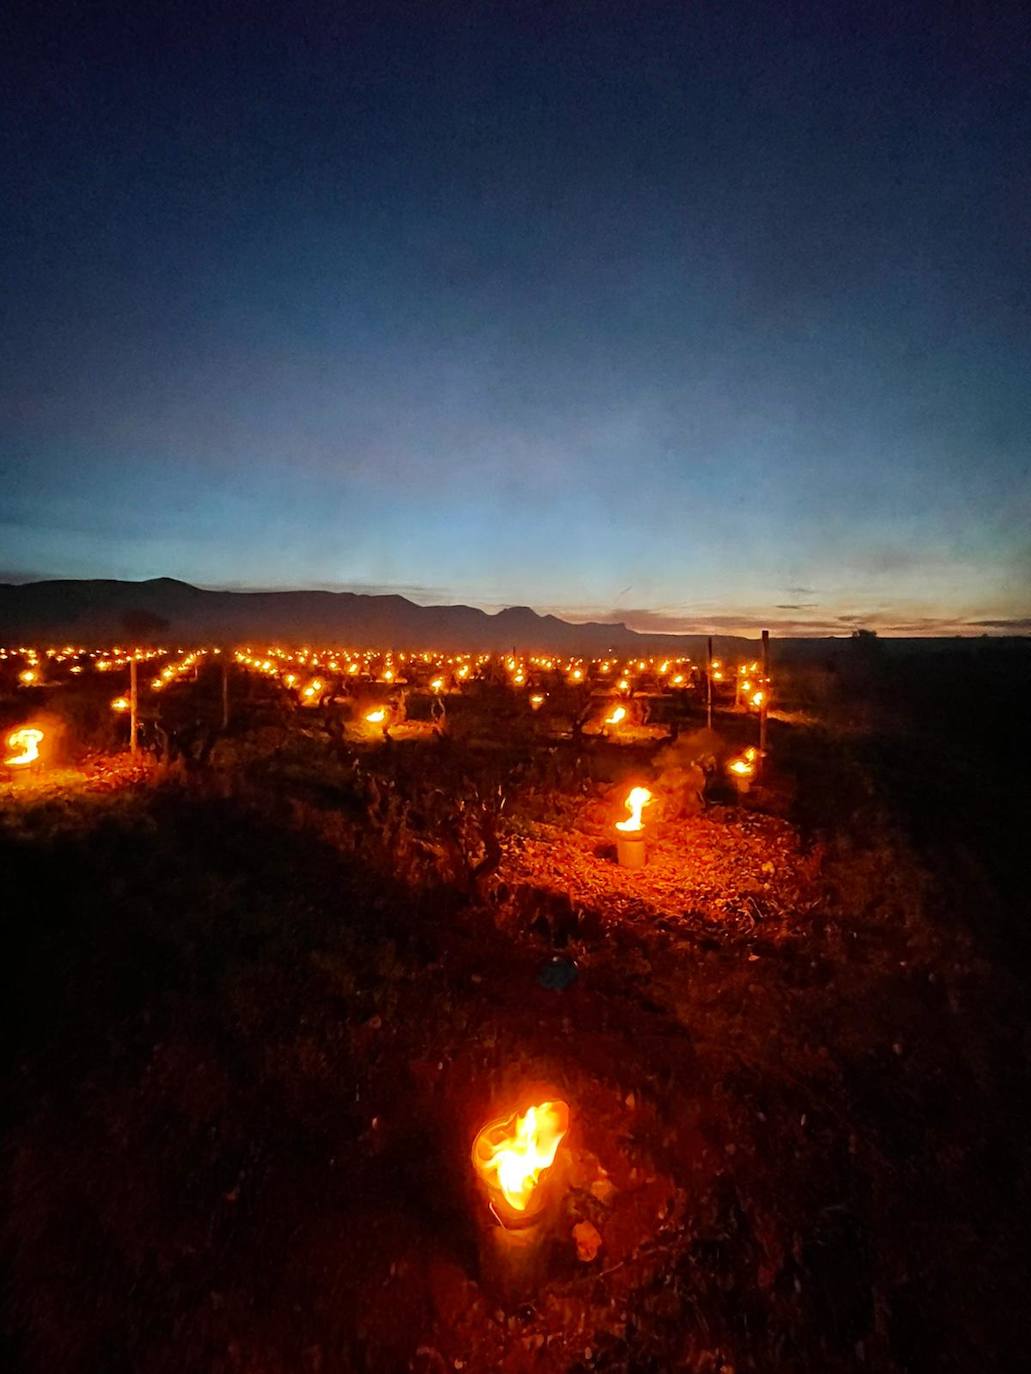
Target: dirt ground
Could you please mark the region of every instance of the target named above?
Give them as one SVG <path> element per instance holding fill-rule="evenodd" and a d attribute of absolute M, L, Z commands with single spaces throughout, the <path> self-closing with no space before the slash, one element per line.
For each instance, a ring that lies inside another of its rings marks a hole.
<path fill-rule="evenodd" d="M 649 867 L 634 874 L 615 865 L 612 824 L 627 779 L 651 779 L 656 742 L 484 746 L 424 740 L 351 745 L 307 717 L 272 728 L 244 718 L 200 769 L 107 764 L 0 790 L 11 1037 L 4 1111 L 6 1367 L 23 1371 L 266 1374 L 417 1371 L 706 1371 L 956 1371 L 1018 1368 L 1027 1337 L 1027 1012 L 1010 849 L 1015 821 L 990 813 L 998 794 L 983 783 L 964 827 L 958 797 L 972 797 L 964 771 L 912 784 L 921 738 L 775 722 L 772 761 L 762 786 L 740 800 L 717 789 L 699 810 L 649 825 Z M 571 1105 L 562 1194 L 537 1292 L 514 1300 L 481 1282 L 487 1217 L 470 1181 L 469 1148 L 477 1127 L 540 1089 Z"/>

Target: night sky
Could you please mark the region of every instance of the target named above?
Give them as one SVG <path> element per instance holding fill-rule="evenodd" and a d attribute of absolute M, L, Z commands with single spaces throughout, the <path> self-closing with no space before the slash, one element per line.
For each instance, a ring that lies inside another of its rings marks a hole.
<path fill-rule="evenodd" d="M 3 328 L 0 337 L 0 577 L 173 577 L 208 586 L 397 590 L 420 601 L 513 604 L 664 629 L 755 627 L 914 632 L 1031 628 L 1031 110 L 1027 5 L 772 3 L 391 4 L 67 5 L 34 1 L 1 19 Z"/>

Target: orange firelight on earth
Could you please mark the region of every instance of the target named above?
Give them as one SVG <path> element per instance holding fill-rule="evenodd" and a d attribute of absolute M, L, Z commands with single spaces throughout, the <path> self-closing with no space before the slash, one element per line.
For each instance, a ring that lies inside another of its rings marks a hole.
<path fill-rule="evenodd" d="M 616 822 L 616 829 L 624 833 L 634 833 L 643 830 L 642 812 L 644 807 L 653 800 L 652 793 L 645 787 L 638 786 L 633 788 L 627 797 L 624 804 L 631 814 L 625 820 Z"/>
<path fill-rule="evenodd" d="M 45 732 L 37 727 L 23 726 L 12 731 L 7 737 L 6 744 L 13 750 L 22 751 L 3 760 L 7 767 L 19 767 L 28 765 L 40 759 L 39 745 L 45 737 Z"/>
<path fill-rule="evenodd" d="M 551 1167 L 569 1125 L 569 1107 L 564 1101 L 547 1101 L 528 1108 L 523 1116 L 515 1115 L 487 1126 L 477 1136 L 473 1149 L 473 1162 L 478 1174 L 489 1189 L 498 1190 L 510 1208 L 519 1213 L 526 1211 L 545 1171 Z"/>

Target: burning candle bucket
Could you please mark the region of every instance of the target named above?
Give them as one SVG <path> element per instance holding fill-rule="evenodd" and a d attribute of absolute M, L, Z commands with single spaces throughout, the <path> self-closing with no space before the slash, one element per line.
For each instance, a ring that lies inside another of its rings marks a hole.
<path fill-rule="evenodd" d="M 646 849 L 644 837 L 644 826 L 641 818 L 643 808 L 652 801 L 652 794 L 646 787 L 633 787 L 624 804 L 631 815 L 625 820 L 616 822 L 615 828 L 617 833 L 617 857 L 619 865 L 631 869 L 642 869 L 646 862 Z"/>
<path fill-rule="evenodd" d="M 487 1124 L 479 1131 L 472 1146 L 471 1157 L 477 1188 L 477 1237 L 481 1286 L 503 1304 L 517 1304 L 532 1297 L 546 1277 L 551 1245 L 559 1219 L 566 1178 L 566 1159 L 559 1147 L 569 1119 L 565 1103 L 543 1104 L 560 1110 L 560 1126 L 552 1162 L 542 1168 L 522 1210 L 512 1205 L 497 1177 L 491 1175 L 492 1162 L 514 1136 L 516 1128 L 527 1118 L 514 1115 Z"/>
<path fill-rule="evenodd" d="M 640 869 L 644 867 L 646 862 L 646 848 L 643 831 L 617 835 L 617 856 L 619 866 L 631 869 Z"/>

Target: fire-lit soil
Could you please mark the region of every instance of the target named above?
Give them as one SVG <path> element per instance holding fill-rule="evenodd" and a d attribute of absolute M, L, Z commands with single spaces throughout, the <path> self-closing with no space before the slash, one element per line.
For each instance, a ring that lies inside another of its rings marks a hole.
<path fill-rule="evenodd" d="M 9 1365 L 28 1371 L 263 1374 L 420 1371 L 523 1372 L 929 1371 L 1015 1368 L 1025 1282 L 1022 1025 L 1018 989 L 975 935 L 968 869 L 935 874 L 845 756 L 810 767 L 804 738 L 781 740 L 784 762 L 765 795 L 650 826 L 648 868 L 620 870 L 611 851 L 611 778 L 560 789 L 520 767 L 499 830 L 500 866 L 477 880 L 467 797 L 488 797 L 497 761 L 405 740 L 351 757 L 306 725 L 266 746 L 244 733 L 202 773 L 128 774 L 106 792 L 63 790 L 61 807 L 7 791 L 0 807 L 0 849 L 15 947 L 7 1001 L 16 1027 L 6 1128 Z M 480 1282 L 485 1210 L 472 1185 L 469 1148 L 478 1128 L 536 1090 L 570 1104 L 564 1190 L 539 1291 L 514 1303 Z"/>
<path fill-rule="evenodd" d="M 772 939 L 793 921 L 804 918 L 818 901 L 819 853 L 802 853 L 795 827 L 779 819 L 736 809 L 714 808 L 705 815 L 651 824 L 646 828 L 647 864 L 640 872 L 619 867 L 613 829 L 604 827 L 605 806 L 598 806 L 594 815 L 571 825 L 533 823 L 508 838 L 497 882 L 524 895 L 523 904 L 531 913 L 543 894 L 567 901 L 571 910 L 591 913 L 589 922 L 600 932 L 641 922 L 661 922 L 659 929 L 674 934 L 708 935 L 723 942 L 748 938 L 760 927 Z"/>

